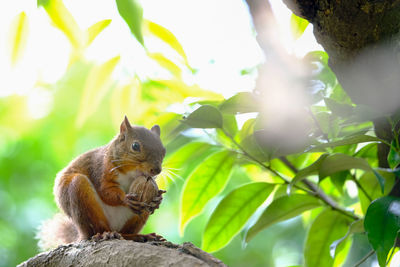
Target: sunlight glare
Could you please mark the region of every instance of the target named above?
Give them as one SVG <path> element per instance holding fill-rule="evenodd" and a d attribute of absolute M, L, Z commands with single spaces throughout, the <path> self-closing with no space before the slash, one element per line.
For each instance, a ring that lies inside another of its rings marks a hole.
<path fill-rule="evenodd" d="M 30 116 L 34 119 L 39 119 L 45 117 L 51 110 L 53 103 L 53 94 L 48 90 L 44 88 L 39 87 L 35 87 L 32 91 L 28 93 L 28 111 Z"/>

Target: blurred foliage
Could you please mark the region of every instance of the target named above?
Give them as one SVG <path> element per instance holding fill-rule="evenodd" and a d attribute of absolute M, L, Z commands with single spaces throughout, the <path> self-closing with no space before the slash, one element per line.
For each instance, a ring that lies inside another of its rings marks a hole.
<path fill-rule="evenodd" d="M 396 121 L 391 121 L 396 139 L 390 144 L 376 137 L 372 130 L 372 120 L 377 115 L 366 107 L 354 105 L 345 93 L 327 64 L 327 53 L 319 51 L 311 52 L 303 58 L 303 63 L 313 68 L 312 74 L 308 79 L 310 83 L 319 82 L 323 87 L 310 86 L 309 95 L 313 102 L 308 106 L 310 126 L 305 143 L 290 149 L 281 143 L 270 140 L 261 122 L 265 117 L 259 92 L 241 92 L 228 99 L 189 82 L 182 75 L 192 75 L 195 71 L 190 65 L 183 48 L 173 33 L 164 27 L 141 17 L 143 12 L 137 0 L 116 0 L 115 7 L 121 16 L 135 39 L 142 45 L 147 57 L 168 73 L 168 78 L 144 77 L 131 72 L 128 79 L 118 79 L 115 74 L 125 59 L 123 55 L 117 55 L 101 62 L 88 60 L 86 51 L 112 20 L 102 20 L 83 30 L 61 0 L 38 0 L 38 7 L 53 26 L 63 33 L 70 45 L 69 64 L 63 76 L 52 84 L 38 78 L 31 90 L 34 94 L 45 96 L 47 102 L 36 104 L 41 112 L 34 116 L 29 108 L 33 94 L 11 94 L 0 97 L 0 266 L 13 266 L 36 254 L 38 250 L 35 238 L 36 229 L 44 219 L 51 217 L 57 209 L 51 192 L 55 176 L 71 159 L 92 148 L 105 144 L 117 133 L 118 126 L 125 113 L 134 123 L 149 127 L 156 123 L 161 126 L 163 141 L 167 148 L 164 170 L 158 179 L 159 186 L 168 190 L 161 208 L 150 219 L 143 232 L 155 231 L 173 242 L 189 241 L 214 254 L 230 266 L 283 266 L 303 264 L 307 266 L 351 266 L 374 248 L 382 265 L 386 261 L 398 231 L 399 216 L 389 209 L 400 200 L 386 196 L 393 185 L 400 157 Z M 10 66 L 18 65 L 29 42 L 29 13 L 21 12 L 12 22 L 10 32 Z M 380 142 L 391 147 L 388 159 L 392 169 L 378 169 L 377 146 Z M 297 39 L 308 25 L 303 20 L 293 16 L 291 20 L 294 35 Z M 175 53 L 151 51 L 147 46 L 154 38 L 162 42 Z M 170 106 L 179 104 L 189 111 L 185 114 L 176 114 Z M 376 214 L 387 214 L 385 218 L 376 219 Z"/>

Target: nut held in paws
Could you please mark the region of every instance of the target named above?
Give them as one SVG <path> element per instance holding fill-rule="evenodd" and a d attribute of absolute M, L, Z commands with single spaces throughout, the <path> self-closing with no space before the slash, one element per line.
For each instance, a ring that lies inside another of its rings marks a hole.
<path fill-rule="evenodd" d="M 129 190 L 129 193 L 134 193 L 138 196 L 137 200 L 142 202 L 149 203 L 158 195 L 158 187 L 156 183 L 151 177 L 139 176 L 132 183 Z"/>

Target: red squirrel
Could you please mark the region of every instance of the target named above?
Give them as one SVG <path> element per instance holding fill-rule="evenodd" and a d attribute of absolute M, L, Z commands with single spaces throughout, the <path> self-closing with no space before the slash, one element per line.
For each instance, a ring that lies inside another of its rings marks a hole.
<path fill-rule="evenodd" d="M 161 203 L 162 195 L 166 191 L 156 189 L 156 196 L 148 203 L 140 202 L 137 195 L 129 192 L 129 188 L 136 178 L 143 176 L 152 179 L 161 172 L 161 167 L 166 151 L 160 139 L 160 128 L 157 124 L 149 130 L 143 127 L 131 126 L 126 115 L 120 127 L 120 133 L 106 145 L 87 152 L 77 157 L 65 168 L 57 174 L 54 189 L 54 193 L 57 204 L 63 214 L 58 214 L 51 220 L 43 224 L 39 234 L 41 247 L 48 248 L 90 238 L 99 239 L 117 238 L 144 242 L 154 240 L 164 240 L 162 237 L 153 233 L 145 235 L 139 234 L 148 218 Z"/>

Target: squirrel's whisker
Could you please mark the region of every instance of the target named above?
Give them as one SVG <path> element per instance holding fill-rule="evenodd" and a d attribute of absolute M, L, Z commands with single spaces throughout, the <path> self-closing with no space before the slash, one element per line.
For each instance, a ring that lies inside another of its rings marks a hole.
<path fill-rule="evenodd" d="M 177 168 L 167 167 L 163 167 L 167 170 L 173 170 L 178 171 L 182 169 L 183 168 Z"/>
<path fill-rule="evenodd" d="M 175 182 L 175 178 L 178 178 L 183 181 L 184 179 L 180 176 L 174 172 L 170 169 L 169 168 L 165 168 L 163 171 L 163 173 L 166 177 L 174 182 Z M 165 175 L 164 173 L 165 171 Z"/>
<path fill-rule="evenodd" d="M 170 170 L 167 171 L 173 176 L 177 178 L 178 178 L 183 181 L 184 180 L 181 176 L 174 172 Z"/>
<path fill-rule="evenodd" d="M 132 165 L 133 164 L 121 164 L 123 165 L 119 165 L 113 168 L 109 171 L 110 173 L 117 169 L 121 167 Z"/>
<path fill-rule="evenodd" d="M 170 173 L 166 172 L 164 176 L 163 177 L 164 179 L 168 179 L 173 181 L 174 183 L 175 181 L 171 175 Z"/>

